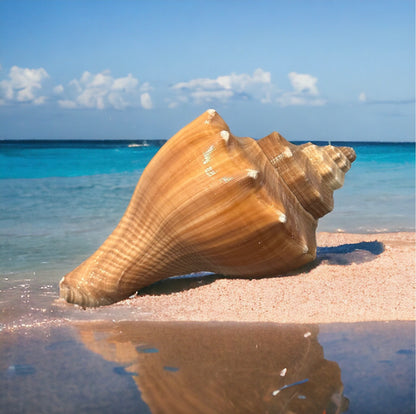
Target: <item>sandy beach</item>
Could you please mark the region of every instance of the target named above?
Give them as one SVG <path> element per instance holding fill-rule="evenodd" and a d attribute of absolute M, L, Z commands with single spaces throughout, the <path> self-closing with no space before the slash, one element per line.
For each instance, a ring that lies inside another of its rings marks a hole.
<path fill-rule="evenodd" d="M 415 320 L 415 233 L 401 233 L 359 234 L 335 233 L 318 233 L 318 257 L 314 263 L 294 273 L 280 277 L 257 279 L 232 279 L 217 275 L 212 275 L 182 279 L 171 279 L 162 281 L 143 290 L 135 297 L 116 304 L 111 307 L 138 307 L 145 315 L 145 320 L 174 321 L 231 321 L 297 323 L 317 323 Z"/>

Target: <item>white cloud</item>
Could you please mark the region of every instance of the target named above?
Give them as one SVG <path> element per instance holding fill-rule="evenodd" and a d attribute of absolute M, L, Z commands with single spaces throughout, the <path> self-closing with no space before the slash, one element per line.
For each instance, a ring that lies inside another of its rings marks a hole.
<path fill-rule="evenodd" d="M 58 101 L 59 105 L 64 108 L 87 108 L 102 109 L 110 107 L 120 110 L 130 107 L 141 105 L 144 109 L 149 109 L 153 107 L 149 92 L 140 95 L 139 80 L 129 73 L 126 77 L 113 78 L 109 70 L 95 74 L 85 71 L 82 75 L 80 79 L 74 79 L 68 84 L 74 93 L 72 99 L 66 99 Z M 146 90 L 150 90 L 150 85 L 146 83 L 141 87 L 145 86 Z"/>
<path fill-rule="evenodd" d="M 150 94 L 148 92 L 144 92 L 140 97 L 141 104 L 144 109 L 152 109 L 153 107 L 153 105 Z"/>
<path fill-rule="evenodd" d="M 118 90 L 127 91 L 135 89 L 138 85 L 139 83 L 137 79 L 135 78 L 130 74 L 128 74 L 128 76 L 123 78 L 119 78 L 115 79 L 112 85 L 112 90 Z"/>
<path fill-rule="evenodd" d="M 1 100 L 4 103 L 20 102 L 33 103 L 37 105 L 43 104 L 46 100 L 46 96 L 40 96 L 38 95 L 42 87 L 42 82 L 49 77 L 49 76 L 45 69 L 41 68 L 37 69 L 21 68 L 17 66 L 13 66 L 9 72 L 8 78 L 0 82 L 0 93 L 2 97 Z"/>
<path fill-rule="evenodd" d="M 296 92 L 300 94 L 304 93 L 309 94 L 314 96 L 319 94 L 318 90 L 316 86 L 318 79 L 308 74 L 301 74 L 294 72 L 290 72 L 288 76 L 292 86 Z"/>
<path fill-rule="evenodd" d="M 291 91 L 278 90 L 276 85 L 272 83 L 271 73 L 259 68 L 251 74 L 246 73 L 223 75 L 213 78 L 200 78 L 192 79 L 186 82 L 178 82 L 171 87 L 171 96 L 167 97 L 166 101 L 168 108 L 174 108 L 183 104 L 205 104 L 226 103 L 232 101 L 255 101 L 264 104 L 279 104 L 283 107 L 288 106 L 320 106 L 326 104 L 326 100 L 321 97 L 317 85 L 318 79 L 312 75 L 304 73 L 290 72 L 288 76 L 292 89 Z M 49 89 L 50 97 L 62 108 L 68 109 L 83 108 L 99 109 L 112 108 L 120 110 L 130 107 L 140 107 L 151 110 L 154 106 L 151 95 L 152 87 L 147 81 L 142 84 L 130 73 L 126 76 L 117 78 L 113 77 L 109 69 L 95 74 L 85 70 L 80 77 L 69 82 L 65 87 L 61 84 Z M 14 66 L 9 71 L 8 78 L 0 81 L 0 105 L 15 102 L 24 102 L 42 106 L 48 98 L 40 92 L 44 89 L 44 82 L 49 76 L 45 69 L 41 68 L 37 69 L 21 68 Z M 368 102 L 366 95 L 363 91 L 358 98 L 361 102 Z"/>
<path fill-rule="evenodd" d="M 39 97 L 34 99 L 33 102 L 36 105 L 40 105 L 44 104 L 46 100 L 46 96 L 41 96 Z"/>
<path fill-rule="evenodd" d="M 55 86 L 53 90 L 55 94 L 62 94 L 64 92 L 64 88 L 63 85 L 60 84 L 60 85 Z"/>
<path fill-rule="evenodd" d="M 220 101 L 224 102 L 228 100 L 235 95 L 232 90 L 196 90 L 191 92 L 191 96 L 197 104 L 203 103 L 207 103 L 216 101 Z"/>
<path fill-rule="evenodd" d="M 189 100 L 197 104 L 210 103 L 216 101 L 226 102 L 231 99 L 252 99 L 262 101 L 268 101 L 272 86 L 271 79 L 271 74 L 260 68 L 254 71 L 253 75 L 232 73 L 229 75 L 219 76 L 215 79 L 205 78 L 199 78 L 191 80 L 187 82 L 180 82 L 173 85 L 172 88 L 176 95 L 169 103 L 169 107 L 175 107 L 179 104 Z"/>
<path fill-rule="evenodd" d="M 69 100 L 58 100 L 58 104 L 63 108 L 69 109 L 73 109 L 77 107 L 77 106 L 76 102 Z"/>
<path fill-rule="evenodd" d="M 277 98 L 277 102 L 282 106 L 321 106 L 326 104 L 326 100 L 319 97 L 319 92 L 317 86 L 318 79 L 310 74 L 302 74 L 294 72 L 291 72 L 287 75 L 294 91 L 284 92 Z"/>
<path fill-rule="evenodd" d="M 365 93 L 363 92 L 360 93 L 358 98 L 360 102 L 365 102 L 367 101 L 367 97 Z"/>
<path fill-rule="evenodd" d="M 279 91 L 276 86 L 271 82 L 271 73 L 259 68 L 254 71 L 252 75 L 244 73 L 240 74 L 233 73 L 229 75 L 219 76 L 215 79 L 207 78 L 201 78 L 193 79 L 187 82 L 180 82 L 173 85 L 172 89 L 176 94 L 172 99 L 168 100 L 168 106 L 173 109 L 182 103 L 191 102 L 197 104 L 204 104 L 216 102 L 226 102 L 232 100 L 254 100 L 266 104 L 270 104 L 276 102 L 283 106 L 321 106 L 326 104 L 326 100 L 321 98 L 317 85 L 318 79 L 310 74 L 304 74 L 293 72 L 288 73 L 289 80 L 293 90 L 291 91 Z"/>

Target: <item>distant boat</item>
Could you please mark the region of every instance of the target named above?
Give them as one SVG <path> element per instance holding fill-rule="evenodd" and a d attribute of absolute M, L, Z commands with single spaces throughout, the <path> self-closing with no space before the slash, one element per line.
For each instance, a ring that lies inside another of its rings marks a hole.
<path fill-rule="evenodd" d="M 128 145 L 129 148 L 136 147 L 146 147 L 151 146 L 146 142 L 148 141 L 143 141 L 143 143 L 141 144 L 133 143 Z"/>

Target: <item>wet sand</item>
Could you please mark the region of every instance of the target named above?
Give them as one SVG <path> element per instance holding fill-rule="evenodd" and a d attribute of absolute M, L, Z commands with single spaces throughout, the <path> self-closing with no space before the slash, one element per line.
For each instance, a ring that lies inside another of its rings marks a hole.
<path fill-rule="evenodd" d="M 155 284 L 143 290 L 135 297 L 109 307 L 137 307 L 143 314 L 143 319 L 165 321 L 230 321 L 296 323 L 317 323 L 415 320 L 415 233 L 348 234 L 344 233 L 318 233 L 318 257 L 314 263 L 294 273 L 278 277 L 258 279 L 233 279 L 218 275 L 199 276 L 190 278 L 173 278 Z"/>

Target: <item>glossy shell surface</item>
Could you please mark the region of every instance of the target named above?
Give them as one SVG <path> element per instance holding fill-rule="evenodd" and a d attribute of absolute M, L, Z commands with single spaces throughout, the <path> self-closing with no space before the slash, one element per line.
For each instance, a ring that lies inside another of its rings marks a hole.
<path fill-rule="evenodd" d="M 127 298 L 141 288 L 167 277 L 201 271 L 209 271 L 236 277 L 254 277 L 275 276 L 295 269 L 313 260 L 316 255 L 316 229 L 318 219 L 333 209 L 333 191 L 343 185 L 345 175 L 355 158 L 355 152 L 349 147 L 319 147 L 310 143 L 298 146 L 290 143 L 275 132 L 258 141 L 234 136 L 227 125 L 215 110 L 208 110 L 168 140 L 144 170 L 127 209 L 116 229 L 92 256 L 63 278 L 60 284 L 61 296 L 68 301 L 84 306 L 98 306 L 108 304 Z"/>

